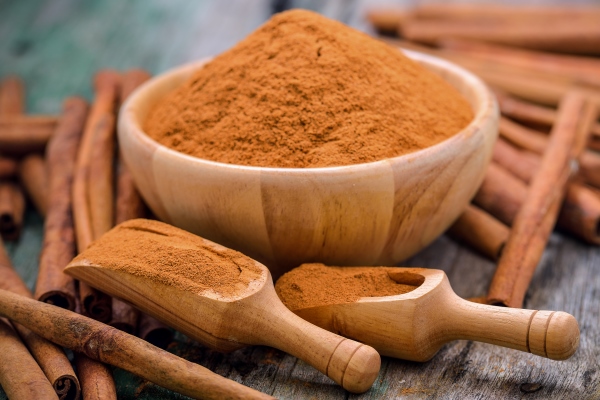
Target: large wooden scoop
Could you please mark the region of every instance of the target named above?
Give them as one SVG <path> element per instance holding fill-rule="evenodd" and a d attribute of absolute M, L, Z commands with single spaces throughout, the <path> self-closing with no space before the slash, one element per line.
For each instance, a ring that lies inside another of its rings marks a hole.
<path fill-rule="evenodd" d="M 376 378 L 380 367 L 380 356 L 373 348 L 342 337 L 317 327 L 296 316 L 285 307 L 276 295 L 269 271 L 265 266 L 235 251 L 238 262 L 251 262 L 259 272 L 249 283 L 237 285 L 236 293 L 225 295 L 217 290 L 183 289 L 181 285 L 173 284 L 173 265 L 183 260 L 176 255 L 203 253 L 209 258 L 217 257 L 231 250 L 164 223 L 139 219 L 125 222 L 107 233 L 71 262 L 64 271 L 95 288 L 131 303 L 138 308 L 215 350 L 230 351 L 249 345 L 268 345 L 285 351 L 303 360 L 325 374 L 351 392 L 359 393 L 368 390 Z M 146 270 L 140 260 L 147 256 L 142 250 L 159 254 L 160 264 Z M 241 268 L 239 280 L 243 281 L 246 271 Z M 196 282 L 189 282 L 191 289 Z M 138 269 L 131 270 L 134 263 Z"/>
<path fill-rule="evenodd" d="M 363 297 L 353 302 L 291 309 L 297 315 L 310 322 L 325 329 L 370 345 L 384 355 L 415 361 L 426 361 L 432 358 L 443 345 L 450 341 L 462 339 L 484 342 L 528 352 L 555 360 L 567 360 L 576 350 L 579 343 L 579 330 L 577 322 L 573 316 L 564 312 L 527 310 L 484 305 L 462 299 L 454 293 L 444 272 L 440 270 L 392 267 L 386 269 L 390 278 L 399 284 L 418 286 L 413 290 L 404 294 L 381 297 Z M 343 271 L 358 274 L 373 267 L 345 267 Z M 283 294 L 278 281 L 278 292 L 284 302 L 289 303 Z M 327 287 L 327 282 L 322 282 L 323 287 Z"/>

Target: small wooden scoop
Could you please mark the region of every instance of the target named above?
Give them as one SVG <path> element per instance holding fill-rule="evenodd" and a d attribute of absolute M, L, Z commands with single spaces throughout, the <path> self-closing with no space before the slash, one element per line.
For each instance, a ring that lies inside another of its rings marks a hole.
<path fill-rule="evenodd" d="M 384 355 L 421 362 L 431 359 L 444 344 L 450 341 L 463 339 L 483 342 L 528 352 L 555 360 L 567 360 L 576 350 L 579 343 L 579 330 L 577 322 L 573 316 L 564 312 L 527 310 L 484 305 L 462 299 L 454 293 L 444 272 L 440 270 L 416 268 L 386 268 L 391 279 L 400 284 L 418 286 L 415 290 L 399 295 L 380 297 L 363 297 L 354 302 L 293 309 L 294 313 L 306 320 L 325 329 L 370 345 Z M 345 267 L 344 270 L 359 273 L 373 267 Z"/>
<path fill-rule="evenodd" d="M 249 345 L 268 345 L 285 351 L 303 360 L 325 374 L 350 392 L 360 393 L 369 389 L 377 377 L 380 366 L 380 356 L 373 348 L 328 332 L 309 323 L 290 312 L 281 302 L 275 292 L 268 268 L 251 259 L 261 272 L 259 277 L 238 290 L 236 294 L 228 297 L 209 290 L 200 293 L 196 293 L 138 274 L 126 272 L 133 256 L 126 246 L 109 248 L 108 243 L 119 243 L 126 229 L 132 243 L 164 242 L 161 238 L 176 237 L 178 241 L 170 250 L 175 252 L 182 248 L 196 251 L 199 240 L 215 254 L 230 250 L 181 230 L 156 221 L 140 220 L 131 220 L 116 227 L 97 241 L 68 265 L 65 272 L 95 288 L 131 303 L 144 312 L 179 330 L 185 334 L 214 349 L 222 351 L 230 351 Z M 99 261 L 104 251 L 110 252 L 111 263 Z M 162 259 L 168 263 L 171 251 L 166 247 Z M 251 260 L 239 253 L 239 257 Z"/>

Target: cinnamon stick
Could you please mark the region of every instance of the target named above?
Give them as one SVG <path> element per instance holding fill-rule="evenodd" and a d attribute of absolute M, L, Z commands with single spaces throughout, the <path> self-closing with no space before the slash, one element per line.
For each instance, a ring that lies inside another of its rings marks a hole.
<path fill-rule="evenodd" d="M 493 87 L 499 88 L 526 100 L 546 105 L 556 106 L 560 100 L 574 85 L 570 82 L 550 81 L 547 79 L 534 77 L 530 74 L 518 73 L 514 73 L 506 74 L 501 71 L 489 71 L 479 68 L 476 69 L 465 66 L 470 69 L 479 76 L 487 83 Z"/>
<path fill-rule="evenodd" d="M 550 126 L 554 124 L 556 117 L 556 111 L 555 109 L 524 101 L 509 95 L 508 94 L 498 90 L 494 90 L 502 114 L 516 120 Z"/>
<path fill-rule="evenodd" d="M 469 205 L 465 211 L 449 229 L 448 234 L 452 237 L 470 246 L 485 256 L 493 260 L 499 259 L 509 235 L 509 228 L 491 215 L 474 205 Z"/>
<path fill-rule="evenodd" d="M 26 156 L 19 162 L 19 173 L 18 173 L 20 182 L 31 201 L 37 210 L 44 218 L 47 215 L 49 190 L 48 176 L 46 168 L 46 163 L 42 155 L 34 153 Z"/>
<path fill-rule="evenodd" d="M 440 43 L 443 48 L 456 53 L 529 70 L 557 74 L 571 77 L 581 83 L 597 86 L 600 86 L 600 60 L 590 57 L 564 55 L 534 51 L 470 40 L 458 39 L 443 39 Z"/>
<path fill-rule="evenodd" d="M 140 313 L 138 329 L 138 336 L 153 345 L 162 349 L 166 349 L 173 340 L 174 336 L 173 330 L 153 317 L 143 313 Z"/>
<path fill-rule="evenodd" d="M 197 364 L 192 363 L 149 344 L 140 339 L 91 319 L 66 310 L 43 303 L 37 302 L 0 289 L 0 314 L 27 326 L 35 332 L 63 346 L 92 358 L 124 369 L 166 388 L 191 397 L 212 399 L 235 398 L 258 398 L 262 399 L 271 397 L 216 374 Z"/>
<path fill-rule="evenodd" d="M 589 115 L 587 109 L 589 100 L 582 93 L 575 91 L 569 93 L 560 103 L 557 120 L 551 132 L 549 141 L 540 166 L 533 178 L 526 198 L 515 219 L 510 235 L 499 262 L 489 290 L 487 300 L 489 304 L 498 304 L 514 307 L 520 307 L 536 267 L 543 252 L 550 233 L 558 215 L 559 207 L 564 197 L 567 183 L 572 173 L 571 168 L 572 161 L 577 158 L 583 139 L 577 136 L 585 136 L 580 126 L 588 124 L 584 119 Z"/>
<path fill-rule="evenodd" d="M 16 175 L 18 170 L 18 166 L 17 161 L 11 158 L 4 157 L 0 156 L 0 179 L 12 178 Z"/>
<path fill-rule="evenodd" d="M 6 320 L 0 318 L 0 385 L 10 399 L 58 399 L 57 395 L 45 375 L 18 336 Z"/>
<path fill-rule="evenodd" d="M 3 240 L 17 240 L 21 232 L 25 208 L 25 201 L 24 196 L 21 190 L 13 181 L 0 181 L 0 235 Z M 0 82 L 0 116 L 17 116 L 23 113 L 25 105 L 24 100 L 24 89 L 23 84 L 19 78 L 15 76 L 11 76 L 4 79 Z M 0 139 L 0 149 L 6 154 L 6 146 L 3 146 Z"/>
<path fill-rule="evenodd" d="M 501 136 L 517 146 L 538 154 L 543 154 L 547 146 L 548 140 L 548 136 L 543 133 L 523 126 L 502 116 L 499 125 Z M 600 189 L 600 155 L 592 151 L 584 151 L 579 160 L 579 175 L 589 184 Z M 588 133 L 588 138 L 596 119 L 597 112 L 596 107 L 592 101 L 586 103 L 585 110 L 581 110 L 586 114 L 582 119 L 585 123 L 578 128 Z"/>
<path fill-rule="evenodd" d="M 82 396 L 84 400 L 117 400 L 116 386 L 111 368 L 107 365 L 89 357 L 84 352 L 74 352 L 74 361 L 78 374 L 81 386 Z M 76 314 L 82 314 L 81 304 L 77 298 L 77 304 L 75 310 Z"/>
<path fill-rule="evenodd" d="M 501 117 L 499 123 L 499 129 L 501 137 L 502 137 L 515 145 L 519 147 L 535 153 L 539 155 L 542 155 L 546 149 L 548 141 L 548 137 L 543 133 L 521 125 L 505 117 Z"/>
<path fill-rule="evenodd" d="M 13 324 L 15 329 L 25 343 L 43 371 L 61 400 L 74 400 L 79 398 L 80 389 L 78 380 L 72 367 L 70 362 L 61 348 L 32 332 L 20 324 Z M 6 290 L 31 298 L 32 294 L 13 267 L 1 241 L 0 242 L 0 289 Z"/>
<path fill-rule="evenodd" d="M 495 89 L 499 89 L 526 100 L 546 105 L 556 106 L 562 97 L 574 87 L 580 87 L 571 79 L 567 79 L 563 76 L 531 70 L 526 70 L 517 67 L 504 65 L 490 60 L 483 60 L 446 50 L 436 49 L 406 41 L 390 39 L 382 40 L 391 45 L 422 52 L 443 58 L 460 65 L 474 73 Z M 587 90 L 590 96 L 599 99 L 598 92 L 582 86 L 580 90 Z"/>
<path fill-rule="evenodd" d="M 30 152 L 43 151 L 47 143 L 56 127 L 57 121 L 56 117 L 40 116 L 21 116 L 17 115 L 11 116 L 3 114 L 0 118 L 0 148 L 4 154 L 18 155 L 22 155 Z"/>
<path fill-rule="evenodd" d="M 569 182 L 567 192 L 558 219 L 557 226 L 563 230 L 572 234 L 592 244 L 600 245 L 600 195 L 580 182 Z M 520 150 L 499 138 L 494 149 L 493 161 L 497 163 L 526 183 L 530 182 L 541 161 L 538 155 Z M 506 182 L 496 182 L 498 186 L 503 186 Z"/>
<path fill-rule="evenodd" d="M 20 236 L 22 228 L 25 208 L 25 199 L 23 193 L 17 184 L 11 181 L 0 181 L 0 235 L 5 241 L 17 240 Z"/>
<path fill-rule="evenodd" d="M 414 9 L 414 15 L 419 18 L 428 19 L 446 19 L 462 21 L 477 20 L 502 20 L 521 21 L 529 23 L 539 23 L 548 24 L 549 20 L 567 20 L 571 22 L 582 21 L 597 21 L 600 16 L 600 8 L 596 6 L 569 5 L 559 6 L 554 6 L 545 4 L 541 5 L 511 5 L 471 3 L 470 4 L 460 3 L 448 3 L 436 2 L 432 4 L 421 4 Z"/>
<path fill-rule="evenodd" d="M 94 81 L 95 91 L 95 97 L 85 127 L 77 157 L 76 170 L 73 185 L 73 209 L 77 241 L 78 252 L 83 251 L 93 240 L 93 233 L 90 208 L 88 198 L 88 183 L 91 158 L 96 130 L 101 130 L 107 126 L 107 115 L 114 115 L 115 105 L 120 77 L 117 72 L 110 70 L 105 70 L 96 74 Z"/>
<path fill-rule="evenodd" d="M 121 149 L 118 149 L 117 172 L 117 179 L 116 196 L 114 197 L 115 225 L 131 219 L 144 217 L 146 213 L 145 206 L 136 188 L 131 175 L 123 160 Z M 138 328 L 139 311 L 128 304 L 118 299 L 113 299 L 112 306 L 112 319 L 109 324 L 128 333 L 134 333 Z M 131 69 L 123 74 L 120 96 L 120 103 L 123 104 L 124 102 L 134 90 L 151 77 L 149 73 L 140 69 Z"/>
<path fill-rule="evenodd" d="M 92 359 L 78 352 L 75 356 L 75 363 L 81 383 L 82 396 L 84 400 L 93 399 L 104 400 L 117 399 L 116 386 L 110 368 L 106 365 Z"/>
<path fill-rule="evenodd" d="M 527 195 L 527 186 L 521 181 L 512 176 L 509 172 L 492 162 L 488 167 L 483 182 L 473 200 L 474 204 L 478 206 L 489 213 L 507 226 L 511 226 L 515 217 L 518 213 Z"/>
<path fill-rule="evenodd" d="M 74 217 L 78 252 L 82 251 L 94 240 L 94 234 L 89 199 L 89 184 L 90 165 L 96 131 L 103 131 L 107 126 L 112 124 L 111 120 L 114 115 L 120 80 L 119 74 L 111 70 L 105 70 L 97 73 L 94 81 L 95 91 L 95 98 L 85 128 L 77 158 L 77 167 L 73 184 L 73 213 Z M 80 296 L 84 313 L 105 322 L 110 321 L 112 310 L 110 297 L 90 287 L 84 283 L 80 283 Z"/>
<path fill-rule="evenodd" d="M 87 189 L 93 239 L 96 240 L 106 232 L 112 228 L 114 219 L 114 171 L 113 167 L 115 150 L 115 115 L 107 112 L 100 120 L 96 126 L 92 143 L 91 158 L 89 166 L 88 184 Z"/>
<path fill-rule="evenodd" d="M 103 70 L 96 74 L 94 81 L 95 93 L 95 98 L 86 122 L 80 145 L 77 153 L 76 166 L 72 191 L 73 213 L 77 248 L 77 252 L 83 251 L 93 241 L 93 234 L 88 192 L 89 172 L 95 134 L 97 130 L 102 130 L 106 115 L 113 115 L 120 76 L 117 72 L 110 70 Z M 86 399 L 116 399 L 116 391 L 114 381 L 110 372 L 106 367 L 92 360 L 86 359 L 84 355 L 76 355 L 76 361 L 79 366 L 82 390 Z M 106 322 L 110 321 L 112 312 L 112 305 L 110 297 L 90 287 L 83 282 L 79 282 L 79 302 L 82 312 L 93 317 Z"/>
<path fill-rule="evenodd" d="M 88 285 L 81 282 L 79 284 L 79 296 L 82 300 L 82 310 L 85 315 L 91 316 L 98 321 L 107 322 L 112 319 L 112 298 L 109 296 L 101 292 L 96 290 Z"/>
<path fill-rule="evenodd" d="M 547 23 L 539 23 L 535 24 L 528 21 L 522 21 L 506 19 L 486 20 L 471 20 L 459 21 L 447 19 L 430 20 L 417 18 L 409 18 L 400 25 L 400 35 L 408 39 L 423 43 L 434 44 L 445 38 L 451 38 L 470 39 L 532 49 L 582 54 L 600 54 L 600 25 L 595 21 L 583 20 L 575 24 L 567 20 L 558 19 L 552 22 L 552 29 L 548 29 Z"/>
<path fill-rule="evenodd" d="M 573 233 L 591 244 L 600 245 L 600 195 L 583 184 L 572 182 L 569 186 L 558 220 L 558 226 L 567 232 Z"/>
<path fill-rule="evenodd" d="M 83 99 L 72 97 L 65 100 L 61 117 L 56 132 L 49 143 L 46 155 L 48 167 L 49 185 L 49 204 L 47 216 L 44 226 L 44 238 L 42 251 L 40 257 L 38 277 L 34 296 L 41 301 L 61 307 L 74 310 L 76 305 L 75 301 L 76 297 L 75 283 L 72 278 L 63 273 L 63 269 L 75 255 L 76 249 L 71 196 L 76 157 L 82 131 L 84 127 L 88 109 L 87 103 Z"/>

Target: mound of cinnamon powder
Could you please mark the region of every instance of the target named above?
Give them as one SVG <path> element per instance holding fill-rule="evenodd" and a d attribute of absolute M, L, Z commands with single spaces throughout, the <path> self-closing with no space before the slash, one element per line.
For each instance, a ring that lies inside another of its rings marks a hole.
<path fill-rule="evenodd" d="M 313 264 L 304 264 L 283 275 L 277 282 L 275 288 L 280 299 L 290 310 L 294 310 L 331 304 L 351 303 L 363 297 L 375 297 L 397 295 L 407 293 L 417 288 L 418 286 L 398 283 L 390 278 L 388 272 L 395 268 L 377 267 L 332 267 L 317 263 Z"/>
<path fill-rule="evenodd" d="M 408 153 L 433 145 L 457 133 L 469 123 L 473 116 L 469 104 L 453 87 L 394 48 L 353 29 L 309 11 L 293 10 L 276 15 L 230 50 L 218 56 L 155 106 L 143 127 L 148 135 L 165 146 L 196 157 L 233 164 L 275 167 L 317 167 L 345 165 L 375 161 Z"/>
<path fill-rule="evenodd" d="M 261 277 L 261 270 L 251 259 L 236 251 L 222 247 L 185 231 L 161 222 L 142 219 L 136 219 L 122 223 L 103 236 L 77 257 L 73 261 L 89 260 L 106 268 L 125 272 L 187 291 L 201 294 L 207 290 L 211 290 L 225 297 L 235 295 L 248 286 L 249 283 Z"/>

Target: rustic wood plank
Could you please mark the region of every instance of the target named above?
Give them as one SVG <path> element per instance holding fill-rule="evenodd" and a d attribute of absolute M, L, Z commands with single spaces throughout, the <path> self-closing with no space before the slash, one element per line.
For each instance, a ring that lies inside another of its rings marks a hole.
<path fill-rule="evenodd" d="M 539 399 L 600 399 L 600 308 L 598 304 L 600 293 L 600 250 L 555 233 L 534 278 L 525 302 L 527 308 L 562 310 L 573 314 L 579 321 L 582 335 L 580 348 L 573 358 L 564 362 L 551 361 L 515 351 L 484 344 L 462 341 L 447 345 L 428 363 L 417 363 L 384 358 L 380 375 L 373 388 L 363 395 L 350 395 L 308 365 L 279 351 L 264 347 L 247 348 L 226 355 L 214 352 L 178 334 L 169 350 L 229 378 L 281 398 L 358 399 L 399 398 L 418 399 L 497 399 L 516 398 Z M 137 66 L 157 73 L 178 64 L 221 52 L 231 46 L 269 17 L 271 6 L 269 0 L 231 1 L 150 0 L 131 2 L 108 1 L 48 0 L 13 1 L 0 0 L 0 76 L 17 72 L 28 83 L 28 108 L 30 112 L 57 113 L 63 97 L 74 94 L 91 95 L 90 80 L 93 72 L 102 67 L 127 68 Z M 405 264 L 445 270 L 456 292 L 463 297 L 481 296 L 485 293 L 494 271 L 494 264 L 443 237 Z M 17 244 L 9 244 L 10 255 L 29 286 L 33 288 L 41 243 L 42 219 L 29 208 L 22 240 Z M 290 5 L 310 8 L 369 32 L 370 28 L 362 16 L 370 2 L 334 0 L 330 1 L 289 1 Z M 183 397 L 140 379 L 122 370 L 115 370 L 120 399 L 179 399 Z M 528 382 L 530 390 L 541 384 L 538 391 L 526 394 L 520 388 Z M 6 397 L 0 390 L 0 400 Z"/>

